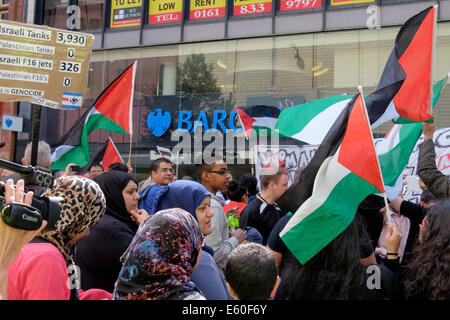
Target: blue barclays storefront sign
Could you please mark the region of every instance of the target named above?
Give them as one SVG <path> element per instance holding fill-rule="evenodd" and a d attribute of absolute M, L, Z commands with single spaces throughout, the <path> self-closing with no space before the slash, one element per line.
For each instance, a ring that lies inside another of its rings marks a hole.
<path fill-rule="evenodd" d="M 215 94 L 192 94 L 181 97 L 175 96 L 155 96 L 146 98 L 146 106 L 148 111 L 145 115 L 145 121 L 151 136 L 165 140 L 170 139 L 171 133 L 188 132 L 194 133 L 199 127 L 205 132 L 214 132 L 219 131 L 223 133 L 232 132 L 242 132 L 233 102 L 225 99 L 221 93 Z"/>
<path fill-rule="evenodd" d="M 193 113 L 190 111 L 179 111 L 177 125 L 175 132 L 194 132 L 201 127 L 207 132 L 214 132 L 218 130 L 224 133 L 231 131 L 234 132 L 241 132 L 243 128 L 237 128 L 235 125 L 235 118 L 238 114 L 235 110 L 228 116 L 227 110 L 213 110 L 212 119 L 208 119 L 207 111 L 201 110 L 197 117 L 193 117 Z M 170 127 L 172 119 L 172 114 L 159 108 L 154 111 L 149 113 L 147 120 L 148 127 L 154 136 L 161 137 Z"/>

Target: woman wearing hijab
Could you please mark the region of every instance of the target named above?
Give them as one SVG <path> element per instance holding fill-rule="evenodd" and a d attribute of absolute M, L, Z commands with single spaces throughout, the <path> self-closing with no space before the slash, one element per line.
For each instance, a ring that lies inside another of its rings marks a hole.
<path fill-rule="evenodd" d="M 85 290 L 93 288 L 99 288 L 111 293 L 114 288 L 114 284 L 121 268 L 120 258 L 128 247 L 137 231 L 139 221 L 135 219 L 138 201 L 140 197 L 137 193 L 137 185 L 132 176 L 127 173 L 119 171 L 109 171 L 94 178 L 94 181 L 98 183 L 106 198 L 106 210 L 105 215 L 101 222 L 92 229 L 89 235 L 80 241 L 77 246 L 75 257 L 76 264 L 81 268 L 81 288 Z M 138 212 L 144 212 L 143 209 Z"/>
<path fill-rule="evenodd" d="M 201 247 L 204 237 L 198 224 L 188 212 L 178 208 L 159 211 L 147 220 L 125 253 L 122 260 L 123 265 L 116 283 L 113 295 L 113 300 L 205 300 L 203 295 L 191 280 L 192 272 L 199 262 L 202 252 Z"/>
<path fill-rule="evenodd" d="M 8 299 L 15 300 L 70 300 L 83 299 L 87 297 L 93 298 L 92 293 L 98 298 L 110 298 L 111 295 L 101 290 L 80 293 L 76 287 L 71 290 L 68 285 L 70 272 L 70 280 L 74 278 L 71 271 L 77 271 L 73 259 L 73 247 L 78 240 L 89 233 L 89 229 L 102 219 L 105 211 L 105 199 L 101 190 L 96 183 L 86 178 L 75 176 L 67 176 L 56 179 L 53 188 L 46 191 L 42 196 L 60 197 L 60 217 L 56 224 L 56 230 L 44 230 L 34 239 L 23 247 L 16 260 L 8 269 Z"/>
<path fill-rule="evenodd" d="M 210 194 L 204 186 L 196 182 L 185 180 L 177 180 L 163 188 L 167 188 L 158 193 L 159 197 L 156 196 L 153 200 L 155 211 L 172 208 L 180 208 L 190 213 L 198 223 L 203 234 L 205 236 L 212 232 L 211 225 L 211 219 L 214 214 L 209 208 L 211 199 Z M 205 296 L 207 300 L 233 300 L 226 286 L 226 282 L 221 275 L 213 258 L 214 250 L 205 245 L 202 248 L 203 253 L 201 257 L 199 266 L 194 271 L 192 277 L 193 281 Z"/>

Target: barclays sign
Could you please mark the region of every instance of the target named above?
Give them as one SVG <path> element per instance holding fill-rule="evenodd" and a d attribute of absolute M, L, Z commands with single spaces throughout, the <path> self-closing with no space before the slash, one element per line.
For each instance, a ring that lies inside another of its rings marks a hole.
<path fill-rule="evenodd" d="M 224 133 L 231 132 L 241 132 L 242 128 L 235 127 L 235 119 L 238 113 L 234 110 L 227 119 L 227 111 L 223 110 L 213 110 L 212 118 L 209 122 L 206 111 L 201 110 L 195 120 L 191 111 L 178 111 L 178 117 L 177 128 L 174 132 L 189 132 L 194 133 L 197 129 L 202 127 L 207 132 L 215 132 L 218 130 Z M 147 118 L 147 124 L 149 129 L 155 137 L 161 137 L 170 128 L 172 121 L 172 114 L 168 111 L 164 111 L 160 108 L 158 108 L 151 112 L 150 112 Z"/>

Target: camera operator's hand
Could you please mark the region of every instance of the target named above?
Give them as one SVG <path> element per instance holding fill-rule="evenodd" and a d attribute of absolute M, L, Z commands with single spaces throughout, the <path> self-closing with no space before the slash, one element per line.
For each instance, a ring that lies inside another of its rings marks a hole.
<path fill-rule="evenodd" d="M 14 261 L 17 257 L 22 247 L 36 236 L 45 228 L 47 221 L 44 220 L 41 227 L 37 230 L 31 231 L 27 231 L 13 228 L 4 223 L 3 219 L 0 219 L 0 299 L 6 299 L 7 289 L 7 269 Z M 25 194 L 24 189 L 24 180 L 19 180 L 15 187 L 12 179 L 8 179 L 5 185 L 5 190 L 4 194 L 5 200 L 5 204 L 11 203 L 13 202 L 31 205 L 33 194 L 31 191 Z"/>

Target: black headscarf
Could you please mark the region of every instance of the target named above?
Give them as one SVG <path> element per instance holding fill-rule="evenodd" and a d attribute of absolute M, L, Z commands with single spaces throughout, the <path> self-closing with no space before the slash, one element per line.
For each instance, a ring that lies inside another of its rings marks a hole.
<path fill-rule="evenodd" d="M 135 232 L 138 230 L 138 224 L 132 220 L 129 212 L 127 211 L 123 197 L 122 192 L 126 187 L 130 181 L 135 181 L 133 177 L 127 173 L 119 171 L 109 171 L 95 177 L 93 180 L 98 183 L 104 194 L 106 199 L 106 210 L 105 214 L 113 217 L 125 223 Z"/>

